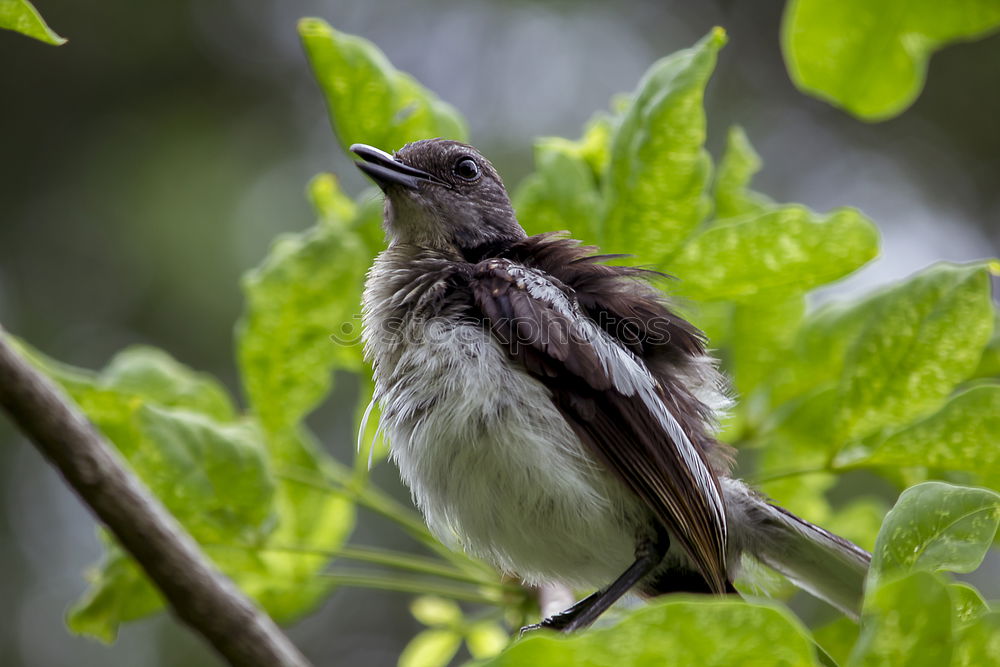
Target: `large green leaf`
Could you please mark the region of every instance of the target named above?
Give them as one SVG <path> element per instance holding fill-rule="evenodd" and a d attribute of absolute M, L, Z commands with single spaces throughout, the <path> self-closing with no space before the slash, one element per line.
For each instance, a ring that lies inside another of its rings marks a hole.
<path fill-rule="evenodd" d="M 861 632 L 847 664 L 852 667 L 897 665 L 911 667 L 939 667 L 949 665 L 952 652 L 952 617 L 951 602 L 946 585 L 934 573 L 916 572 L 902 579 L 887 583 L 866 595 L 865 605 L 861 621 Z"/>
<path fill-rule="evenodd" d="M 711 207 L 705 189 L 710 177 L 711 161 L 705 149 L 705 116 L 702 104 L 705 86 L 714 69 L 717 54 L 727 40 L 724 31 L 717 27 L 695 46 L 667 57 L 654 64 L 642 79 L 630 105 L 622 117 L 611 142 L 611 159 L 605 184 L 606 212 L 601 240 L 607 252 L 633 252 L 641 261 L 659 263 L 670 257 L 705 217 Z"/>
<path fill-rule="evenodd" d="M 12 30 L 52 45 L 60 45 L 66 42 L 64 38 L 55 33 L 47 24 L 32 4 L 26 0 L 0 0 L 0 28 Z"/>
<path fill-rule="evenodd" d="M 243 287 L 247 302 L 246 312 L 237 328 L 237 347 L 243 383 L 251 406 L 269 433 L 280 433 L 292 428 L 328 394 L 332 381 L 332 370 L 336 368 L 359 371 L 364 367 L 360 337 L 360 305 L 364 274 L 372 256 L 358 234 L 350 229 L 355 209 L 342 204 L 328 208 L 332 215 L 339 208 L 352 219 L 332 218 L 303 233 L 278 238 L 263 264 L 244 276 Z M 281 453 L 274 452 L 280 462 Z"/>
<path fill-rule="evenodd" d="M 568 637 L 535 635 L 521 641 L 487 664 L 493 667 L 533 667 L 537 665 L 573 665 L 577 667 L 625 667 L 668 664 L 709 666 L 738 665 L 803 666 L 816 664 L 811 643 L 805 631 L 797 621 L 786 612 L 770 606 L 761 606 L 733 600 L 688 599 L 673 597 L 632 612 L 615 627 L 593 630 Z"/>
<path fill-rule="evenodd" d="M 566 230 L 575 238 L 591 242 L 596 241 L 597 229 L 601 208 L 601 198 L 591 166 L 582 155 L 574 143 L 559 138 L 550 138 L 536 141 L 535 154 L 536 170 L 523 181 L 513 198 L 519 221 L 529 234 Z"/>
<path fill-rule="evenodd" d="M 928 59 L 933 52 L 949 42 L 976 39 L 1000 27 L 1000 5 L 994 0 L 962 0 L 950 2 L 931 0 L 843 0 L 839 2 L 820 0 L 788 0 L 782 27 L 782 41 L 786 64 L 793 80 L 800 89 L 843 108 L 865 120 L 881 120 L 899 114 L 915 100 L 924 84 Z"/>
<path fill-rule="evenodd" d="M 467 132 L 464 121 L 454 108 L 443 102 L 408 75 L 395 69 L 382 52 L 370 42 L 359 37 L 338 32 L 320 18 L 305 18 L 299 22 L 299 33 L 316 78 L 324 93 L 333 127 L 344 149 L 357 142 L 369 144 L 387 151 L 393 151 L 412 141 L 436 137 L 466 141 Z"/>
<path fill-rule="evenodd" d="M 689 241 L 667 265 L 669 272 L 682 278 L 679 288 L 684 295 L 701 300 L 737 300 L 777 291 L 804 292 L 848 274 L 872 259 L 878 252 L 878 233 L 873 224 L 855 209 L 839 209 L 824 217 L 818 216 L 802 206 L 788 205 L 724 225 L 711 226 Z"/>
<path fill-rule="evenodd" d="M 990 277 L 987 265 L 980 263 L 966 265 L 938 264 L 884 293 L 847 351 L 841 373 L 836 428 L 841 442 L 847 442 L 886 429 L 897 428 L 940 407 L 957 384 L 973 372 L 992 333 L 993 309 L 990 293 Z"/>
<path fill-rule="evenodd" d="M 988 384 L 975 387 L 954 396 L 937 412 L 926 418 L 904 428 L 877 444 L 870 453 L 860 453 L 860 461 L 849 455 L 842 457 L 841 465 L 879 465 L 922 466 L 943 469 L 1000 473 L 1000 384 Z"/>
<path fill-rule="evenodd" d="M 986 489 L 955 486 L 939 482 L 927 482 L 905 490 L 886 517 L 876 542 L 870 577 L 872 581 L 890 578 L 918 570 L 945 570 L 968 573 L 978 567 L 992 543 L 1000 518 L 1000 494 Z"/>

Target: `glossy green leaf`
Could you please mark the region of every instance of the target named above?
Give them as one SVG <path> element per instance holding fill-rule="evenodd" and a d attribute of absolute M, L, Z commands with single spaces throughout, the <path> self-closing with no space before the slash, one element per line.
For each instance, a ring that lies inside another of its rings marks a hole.
<path fill-rule="evenodd" d="M 400 656 L 398 662 L 398 667 L 444 667 L 449 664 L 461 645 L 462 636 L 453 630 L 431 629 L 422 632 L 415 636 L 406 647 Z"/>
<path fill-rule="evenodd" d="M 262 265 L 245 276 L 242 283 L 248 306 L 237 332 L 239 361 L 244 385 L 251 406 L 268 432 L 279 432 L 292 427 L 318 404 L 330 390 L 333 368 L 359 371 L 364 367 L 360 337 L 360 304 L 364 273 L 372 258 L 357 233 L 329 224 L 321 224 L 303 233 L 279 238 Z"/>
<path fill-rule="evenodd" d="M 690 240 L 667 265 L 669 272 L 682 278 L 679 289 L 685 296 L 705 300 L 739 300 L 776 291 L 804 292 L 847 275 L 872 259 L 878 251 L 878 233 L 873 224 L 855 209 L 839 209 L 826 216 L 818 216 L 802 206 L 786 205 L 774 210 L 724 225 L 710 227 Z"/>
<path fill-rule="evenodd" d="M 957 384 L 973 372 L 992 333 L 993 319 L 989 272 L 985 264 L 953 265 L 942 262 L 885 292 L 846 354 L 840 380 L 837 432 L 843 442 L 869 435 L 879 430 L 900 427 L 939 408 Z"/>
<path fill-rule="evenodd" d="M 960 623 L 970 623 L 990 611 L 989 605 L 976 588 L 961 582 L 955 582 L 948 585 L 948 589 L 951 596 L 952 603 L 955 613 L 955 619 Z M 996 654 L 1000 658 L 1000 653 Z"/>
<path fill-rule="evenodd" d="M 939 411 L 891 435 L 880 443 L 868 454 L 860 453 L 860 461 L 852 461 L 848 453 L 843 461 L 852 465 L 880 465 L 921 466 L 952 470 L 972 470 L 978 472 L 1000 472 L 1000 385 L 989 384 L 978 386 L 953 396 Z"/>
<path fill-rule="evenodd" d="M 711 207 L 705 189 L 710 177 L 711 161 L 705 149 L 705 116 L 702 104 L 705 86 L 714 69 L 717 54 L 727 40 L 724 31 L 717 27 L 696 45 L 660 60 L 646 73 L 613 136 L 607 178 L 605 182 L 606 215 L 603 224 L 603 242 L 605 251 L 634 253 L 641 262 L 660 263 L 669 258 L 705 217 Z"/>
<path fill-rule="evenodd" d="M 726 147 L 716 175 L 714 184 L 715 214 L 716 221 L 747 215 L 759 215 L 775 205 L 768 197 L 748 189 L 752 178 L 762 167 L 762 162 L 742 128 L 734 125 L 728 130 Z"/>
<path fill-rule="evenodd" d="M 67 40 L 55 33 L 46 23 L 34 6 L 26 0 L 0 0 L 0 28 L 15 31 L 43 42 L 53 45 L 61 45 Z"/>
<path fill-rule="evenodd" d="M 440 137 L 465 141 L 467 134 L 464 121 L 454 108 L 440 100 L 408 75 L 395 69 L 382 52 L 370 42 L 362 38 L 337 31 L 319 18 L 305 18 L 299 22 L 299 33 L 315 76 L 325 96 L 333 128 L 345 150 L 353 143 L 366 143 L 387 151 L 393 151 L 412 141 Z"/>
<path fill-rule="evenodd" d="M 572 143 L 557 137 L 536 141 L 535 154 L 535 171 L 526 178 L 515 193 L 514 204 L 519 221 L 529 234 L 566 230 L 571 232 L 571 237 L 595 243 L 601 207 L 601 199 L 591 166 Z"/>
<path fill-rule="evenodd" d="M 819 0 L 790 0 L 786 6 L 782 29 L 782 43 L 786 64 L 792 79 L 799 88 L 844 109 L 865 120 L 882 120 L 899 114 L 915 100 L 924 84 L 928 59 L 934 51 L 951 42 L 976 39 L 996 30 L 1000 23 L 1000 5 L 994 0 L 963 0 L 959 2 L 938 2 L 934 0 L 849 0 L 834 2 Z"/>
<path fill-rule="evenodd" d="M 903 665 L 910 667 L 939 667 L 949 665 L 952 652 L 952 620 L 951 603 L 946 585 L 936 576 L 927 572 L 916 572 L 902 579 L 887 583 L 866 595 L 859 638 L 847 664 L 852 667 L 868 666 Z"/>
<path fill-rule="evenodd" d="M 986 489 L 955 486 L 939 482 L 928 482 L 910 488 L 903 492 L 893 509 L 887 514 L 875 546 L 870 578 L 874 580 L 890 578 L 918 570 L 947 570 L 957 572 L 969 572 L 977 568 L 991 545 L 1000 523 L 1000 494 Z"/>
<path fill-rule="evenodd" d="M 594 630 L 566 637 L 537 634 L 520 641 L 488 664 L 492 667 L 533 667 L 537 665 L 573 665 L 577 667 L 627 667 L 669 664 L 709 667 L 734 665 L 809 666 L 816 664 L 812 645 L 805 631 L 789 613 L 770 606 L 760 606 L 735 600 L 673 599 L 658 601 L 630 613 L 614 627 Z"/>

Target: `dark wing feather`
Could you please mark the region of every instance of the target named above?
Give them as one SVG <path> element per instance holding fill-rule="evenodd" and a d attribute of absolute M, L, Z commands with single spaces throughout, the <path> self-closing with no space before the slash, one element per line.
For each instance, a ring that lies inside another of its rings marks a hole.
<path fill-rule="evenodd" d="M 574 290 L 553 276 L 510 259 L 496 258 L 482 261 L 472 268 L 470 283 L 474 299 L 492 333 L 525 368 L 552 391 L 553 400 L 584 443 L 634 492 L 643 500 L 681 546 L 714 592 L 727 591 L 725 514 L 718 482 L 703 452 L 691 439 L 668 407 L 672 402 L 665 389 L 638 357 L 601 328 L 576 302 Z"/>

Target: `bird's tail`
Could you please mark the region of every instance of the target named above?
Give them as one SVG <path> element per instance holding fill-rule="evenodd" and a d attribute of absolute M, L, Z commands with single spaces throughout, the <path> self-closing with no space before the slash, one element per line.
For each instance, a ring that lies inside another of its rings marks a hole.
<path fill-rule="evenodd" d="M 836 607 L 854 619 L 860 614 L 864 583 L 871 560 L 870 554 L 856 545 L 817 526 L 767 501 L 737 480 L 726 479 L 723 483 L 730 523 L 730 536 L 739 550 L 784 575 L 801 588 Z"/>

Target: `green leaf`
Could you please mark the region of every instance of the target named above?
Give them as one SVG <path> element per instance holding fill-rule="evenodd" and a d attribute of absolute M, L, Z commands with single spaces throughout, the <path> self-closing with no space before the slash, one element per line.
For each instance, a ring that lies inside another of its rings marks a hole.
<path fill-rule="evenodd" d="M 429 629 L 422 632 L 415 636 L 406 647 L 400 656 L 398 662 L 398 667 L 445 667 L 452 659 L 461 645 L 462 638 L 460 634 L 452 630 Z"/>
<path fill-rule="evenodd" d="M 970 572 L 977 568 L 991 545 L 1000 520 L 1000 494 L 986 489 L 955 486 L 939 482 L 927 482 L 905 490 L 886 517 L 876 542 L 870 576 L 871 580 L 890 578 L 918 570 L 947 570 L 957 572 Z"/>
<path fill-rule="evenodd" d="M 411 614 L 420 622 L 428 626 L 455 626 L 462 622 L 463 616 L 461 608 L 453 601 L 434 596 L 420 596 L 411 601 L 410 606 Z"/>
<path fill-rule="evenodd" d="M 1000 309 L 995 313 L 994 330 L 994 334 L 984 351 L 979 364 L 972 377 L 977 378 L 984 378 L 989 377 L 996 378 L 1000 378 Z"/>
<path fill-rule="evenodd" d="M 577 667 L 660 665 L 665 664 L 711 666 L 736 665 L 803 666 L 816 664 L 811 641 L 803 628 L 788 612 L 772 607 L 731 600 L 694 599 L 672 596 L 630 613 L 617 626 L 564 637 L 535 634 L 517 643 L 488 664 L 492 667 L 533 667 L 537 665 L 573 665 Z"/>
<path fill-rule="evenodd" d="M 733 305 L 731 337 L 727 350 L 732 359 L 728 369 L 733 374 L 737 391 L 744 399 L 744 408 L 748 407 L 745 399 L 760 387 L 766 386 L 773 375 L 775 367 L 783 362 L 795 339 L 796 334 L 805 312 L 805 298 L 800 292 L 767 298 L 752 299 Z"/>
<path fill-rule="evenodd" d="M 900 427 L 939 408 L 957 384 L 973 372 L 992 333 L 993 319 L 989 273 L 986 264 L 955 265 L 942 263 L 932 267 L 884 293 L 846 354 L 841 375 L 836 427 L 843 443 L 881 431 Z"/>
<path fill-rule="evenodd" d="M 307 195 L 320 222 L 340 228 L 344 228 L 346 224 L 356 219 L 357 209 L 355 202 L 345 195 L 340 188 L 337 178 L 333 174 L 321 173 L 313 177 L 307 186 Z"/>
<path fill-rule="evenodd" d="M 690 240 L 667 265 L 669 272 L 682 278 L 678 291 L 686 296 L 703 300 L 738 300 L 779 291 L 801 293 L 844 276 L 871 260 L 878 252 L 878 231 L 869 220 L 854 209 L 838 209 L 823 218 L 801 206 L 787 205 L 774 210 L 719 226 L 711 226 Z"/>
<path fill-rule="evenodd" d="M 967 584 L 960 582 L 949 583 L 948 588 L 952 601 L 956 620 L 962 623 L 969 623 L 990 611 L 990 607 L 978 590 Z"/>
<path fill-rule="evenodd" d="M 641 261 L 659 263 L 670 257 L 705 217 L 711 205 L 704 191 L 711 172 L 710 158 L 703 145 L 705 140 L 705 116 L 702 104 L 705 86 L 714 69 L 717 55 L 726 41 L 725 31 L 717 27 L 692 48 L 678 52 L 655 63 L 643 78 L 612 139 L 611 159 L 605 184 L 606 211 L 601 242 L 608 252 L 633 252 Z"/>
<path fill-rule="evenodd" d="M 937 667 L 950 664 L 952 649 L 952 620 L 951 603 L 947 588 L 936 575 L 925 572 L 916 572 L 902 579 L 886 583 L 866 596 L 859 638 L 848 663 L 852 667 L 867 665 L 877 666 L 902 665 L 909 667 Z"/>
<path fill-rule="evenodd" d="M 46 43 L 58 46 L 68 41 L 51 30 L 34 6 L 26 0 L 0 0 L 0 28 L 12 30 Z"/>
<path fill-rule="evenodd" d="M 146 617 L 161 610 L 165 603 L 157 588 L 146 578 L 134 561 L 110 538 L 102 535 L 105 547 L 105 555 L 100 566 L 91 568 L 86 575 L 89 587 L 81 599 L 74 604 L 67 613 L 66 624 L 71 632 L 96 638 L 106 643 L 111 643 L 116 639 L 119 626 L 124 623 Z"/>
<path fill-rule="evenodd" d="M 955 395 L 937 412 L 894 433 L 878 444 L 868 455 L 860 454 L 860 460 L 856 460 L 847 452 L 843 457 L 843 463 L 853 465 L 876 465 L 921 466 L 951 470 L 969 470 L 979 472 L 1000 472 L 1000 384 L 989 384 L 978 386 Z"/>
<path fill-rule="evenodd" d="M 839 616 L 837 619 L 815 630 L 813 634 L 815 640 L 828 654 L 836 660 L 837 664 L 846 664 L 852 650 L 859 636 L 859 627 L 857 623 L 845 616 Z"/>
<path fill-rule="evenodd" d="M 473 658 L 479 660 L 494 657 L 504 650 L 511 641 L 510 635 L 497 623 L 490 621 L 481 621 L 470 626 L 466 633 L 466 641 L 469 651 Z"/>
<path fill-rule="evenodd" d="M 572 142 L 557 138 L 537 140 L 535 148 L 535 160 L 536 170 L 524 180 L 516 192 L 514 202 L 519 222 L 531 234 L 553 231 L 568 230 L 573 237 L 587 241 L 595 241 L 601 206 L 601 199 L 591 166 Z"/>
<path fill-rule="evenodd" d="M 742 128 L 738 126 L 734 126 L 729 129 L 725 151 L 714 180 L 715 221 L 747 215 L 758 215 L 773 207 L 774 203 L 768 197 L 748 189 L 752 178 L 762 168 L 762 162 Z"/>
<path fill-rule="evenodd" d="M 248 307 L 237 329 L 238 356 L 244 386 L 252 408 L 268 432 L 277 433 L 293 427 L 327 395 L 332 383 L 332 369 L 344 369 L 357 372 L 364 368 L 360 332 L 360 305 L 364 274 L 370 262 L 370 254 L 356 233 L 325 223 L 298 235 L 279 237 L 262 265 L 244 276 L 243 285 Z"/>
<path fill-rule="evenodd" d="M 370 42 L 362 38 L 338 32 L 323 20 L 316 18 L 305 18 L 299 22 L 299 33 L 315 76 L 325 96 L 333 128 L 345 150 L 353 143 L 366 143 L 387 151 L 393 151 L 412 141 L 436 137 L 466 141 L 467 132 L 464 121 L 456 110 L 433 95 L 408 75 L 395 69 L 382 52 Z"/>
<path fill-rule="evenodd" d="M 994 0 L 964 0 L 960 2 L 938 2 L 934 0 L 848 0 L 837 2 L 818 0 L 790 0 L 786 6 L 782 29 L 782 44 L 787 68 L 794 83 L 802 90 L 842 108 L 865 120 L 876 121 L 896 116 L 912 104 L 923 87 L 928 59 L 933 52 L 950 42 L 977 39 L 1000 27 L 1000 5 Z"/>
<path fill-rule="evenodd" d="M 260 544 L 274 527 L 274 481 L 269 471 L 261 433 L 251 422 L 220 423 L 202 415 L 181 409 L 159 407 L 137 396 L 96 388 L 88 393 L 77 392 L 82 409 L 114 442 L 138 476 L 200 544 Z M 68 622 L 73 631 L 88 632 L 107 641 L 114 639 L 119 624 L 156 611 L 163 602 L 139 570 L 118 546 L 111 544 L 99 571 L 91 577 L 92 587 L 71 612 Z M 226 552 L 214 560 L 225 573 L 240 582 L 242 553 L 236 552 L 228 559 Z"/>
<path fill-rule="evenodd" d="M 996 666 L 1000 661 L 1000 611 L 992 611 L 979 617 L 972 623 L 960 629 L 957 635 L 953 652 L 952 667 L 975 667 Z"/>
<path fill-rule="evenodd" d="M 220 421 L 230 421 L 235 419 L 235 409 L 231 399 L 223 386 L 213 377 L 205 373 L 198 373 L 179 363 L 161 349 L 144 346 L 132 346 L 118 353 L 100 375 L 100 383 L 107 387 L 138 396 L 164 407 L 185 408 L 196 411 Z"/>
<path fill-rule="evenodd" d="M 884 295 L 853 302 L 835 302 L 827 305 L 810 314 L 802 324 L 797 333 L 794 344 L 784 363 L 778 367 L 770 382 L 770 403 L 773 408 L 796 401 L 812 392 L 834 388 L 839 382 L 847 351 L 884 299 Z"/>

